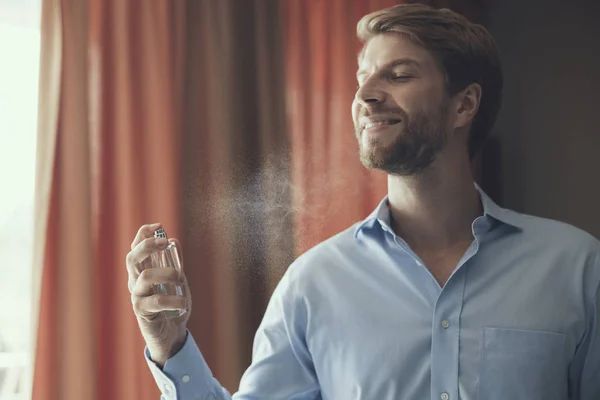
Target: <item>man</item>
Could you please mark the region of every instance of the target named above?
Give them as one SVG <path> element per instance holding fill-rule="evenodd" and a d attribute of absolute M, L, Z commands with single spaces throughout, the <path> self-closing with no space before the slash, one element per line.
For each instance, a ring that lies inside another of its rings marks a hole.
<path fill-rule="evenodd" d="M 243 376 L 236 399 L 346 399 L 593 400 L 600 400 L 600 244 L 588 234 L 566 224 L 516 213 L 497 206 L 474 184 L 469 162 L 490 132 L 500 106 L 502 77 L 497 47 L 487 30 L 448 10 L 436 10 L 422 5 L 401 5 L 367 15 L 359 22 L 358 33 L 365 45 L 359 56 L 358 87 L 352 109 L 363 165 L 388 172 L 388 195 L 369 217 L 303 254 L 291 265 L 275 291 L 255 339 L 252 364 Z M 150 238 L 159 225 L 144 225 L 133 242 L 128 264 L 134 309 L 146 341 L 149 364 L 165 399 L 226 399 L 231 397 L 213 377 L 186 327 L 187 315 L 167 320 L 160 311 L 189 308 L 190 298 L 155 295 L 152 287 L 159 283 L 186 284 L 185 277 L 167 269 L 146 269 L 140 274 L 142 261 L 166 245 Z"/>

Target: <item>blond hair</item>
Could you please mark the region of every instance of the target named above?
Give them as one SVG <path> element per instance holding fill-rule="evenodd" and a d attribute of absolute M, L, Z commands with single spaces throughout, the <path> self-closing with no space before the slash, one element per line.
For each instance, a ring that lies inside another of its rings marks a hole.
<path fill-rule="evenodd" d="M 483 88 L 478 112 L 473 121 L 469 135 L 469 154 L 472 159 L 490 135 L 501 105 L 503 78 L 501 67 L 499 50 L 492 36 L 483 26 L 469 22 L 466 18 L 448 9 L 437 9 L 421 4 L 402 4 L 371 13 L 363 17 L 357 25 L 357 37 L 364 43 L 377 34 L 392 32 L 403 34 L 415 43 L 430 51 L 438 62 L 446 76 L 446 88 L 449 95 L 454 95 L 473 83 L 479 84 Z"/>

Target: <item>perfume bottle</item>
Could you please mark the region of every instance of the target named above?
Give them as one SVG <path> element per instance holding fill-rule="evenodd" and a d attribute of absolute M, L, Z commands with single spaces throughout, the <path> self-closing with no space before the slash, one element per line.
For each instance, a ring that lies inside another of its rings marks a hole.
<path fill-rule="evenodd" d="M 174 242 L 170 242 L 164 250 L 151 254 L 151 259 L 152 267 L 157 268 L 173 268 L 181 273 L 181 262 L 179 256 L 177 247 Z M 157 294 L 175 295 L 184 296 L 184 288 L 178 285 L 164 284 L 160 284 L 156 286 Z M 184 314 L 187 310 L 167 310 L 169 311 L 164 311 L 166 318 L 171 318 L 180 316 Z M 154 238 L 168 238 L 166 233 L 162 228 L 154 231 Z"/>

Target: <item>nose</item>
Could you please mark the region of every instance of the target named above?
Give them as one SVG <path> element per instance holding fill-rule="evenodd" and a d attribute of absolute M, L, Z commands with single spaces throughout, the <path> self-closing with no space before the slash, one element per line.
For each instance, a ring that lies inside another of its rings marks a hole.
<path fill-rule="evenodd" d="M 386 97 L 386 93 L 374 84 L 371 80 L 367 80 L 364 84 L 359 87 L 357 91 L 355 96 L 357 101 L 364 106 L 372 106 L 381 103 L 385 102 Z"/>

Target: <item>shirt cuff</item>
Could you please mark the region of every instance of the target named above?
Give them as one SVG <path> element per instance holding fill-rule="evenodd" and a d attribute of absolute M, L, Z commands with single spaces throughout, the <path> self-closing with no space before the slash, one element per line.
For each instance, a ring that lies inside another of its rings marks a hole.
<path fill-rule="evenodd" d="M 210 391 L 213 376 L 190 332 L 188 331 L 185 343 L 181 350 L 172 357 L 167 360 L 162 370 L 151 360 L 149 350 L 145 349 L 145 357 L 151 372 L 165 400 L 190 399 L 200 399 Z"/>

